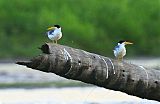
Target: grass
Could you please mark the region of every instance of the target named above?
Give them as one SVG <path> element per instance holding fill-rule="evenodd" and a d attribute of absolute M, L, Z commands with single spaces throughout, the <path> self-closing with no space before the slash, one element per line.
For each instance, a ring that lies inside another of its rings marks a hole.
<path fill-rule="evenodd" d="M 57 88 L 66 87 L 80 87 L 91 86 L 91 85 L 80 82 L 65 81 L 59 81 L 61 82 L 55 81 L 57 82 L 22 82 L 8 83 L 0 83 L 0 88 L 35 88 L 39 87 L 37 88 L 52 87 L 59 87 Z"/>

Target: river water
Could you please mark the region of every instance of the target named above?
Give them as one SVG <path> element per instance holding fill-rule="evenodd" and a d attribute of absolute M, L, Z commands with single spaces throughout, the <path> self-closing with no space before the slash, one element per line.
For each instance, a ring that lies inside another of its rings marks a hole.
<path fill-rule="evenodd" d="M 73 87 L 69 88 L 50 88 L 24 89 L 6 89 L 0 90 L 0 104 L 160 104 L 160 103 L 155 101 L 143 99 L 134 96 L 130 96 L 124 93 L 123 93 L 116 91 L 108 90 L 103 88 L 97 87 Z"/>

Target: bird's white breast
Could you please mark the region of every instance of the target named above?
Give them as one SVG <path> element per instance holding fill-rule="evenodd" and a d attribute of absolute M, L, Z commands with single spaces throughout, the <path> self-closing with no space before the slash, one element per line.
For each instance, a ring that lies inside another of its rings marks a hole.
<path fill-rule="evenodd" d="M 124 57 L 126 54 L 126 49 L 124 45 L 119 45 L 119 48 L 116 48 L 114 51 L 115 58 L 116 57 Z"/>

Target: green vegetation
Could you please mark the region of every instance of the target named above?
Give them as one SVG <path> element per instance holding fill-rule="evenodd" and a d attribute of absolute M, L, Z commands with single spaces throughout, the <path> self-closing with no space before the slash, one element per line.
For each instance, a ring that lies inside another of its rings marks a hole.
<path fill-rule="evenodd" d="M 128 51 L 130 56 L 136 55 L 143 56 L 158 56 L 160 52 L 160 48 L 156 46 L 160 45 L 160 1 L 158 0 L 94 0 L 0 0 L 0 58 L 12 58 L 31 57 L 41 52 L 37 48 L 42 44 L 49 41 L 45 35 L 46 28 L 54 24 L 61 24 L 63 31 L 63 38 L 59 42 L 59 43 L 86 50 L 92 52 L 108 56 L 112 56 L 113 48 L 117 43 L 117 41 L 124 39 L 130 40 L 136 44 L 130 46 Z"/>
<path fill-rule="evenodd" d="M 73 81 L 75 82 L 71 81 L 57 81 L 53 82 L 21 82 L 7 83 L 0 83 L 0 88 L 33 88 L 42 87 L 40 88 L 45 87 L 59 87 L 57 88 L 64 87 L 82 87 L 91 86 L 91 85 L 80 82 L 77 82 Z"/>

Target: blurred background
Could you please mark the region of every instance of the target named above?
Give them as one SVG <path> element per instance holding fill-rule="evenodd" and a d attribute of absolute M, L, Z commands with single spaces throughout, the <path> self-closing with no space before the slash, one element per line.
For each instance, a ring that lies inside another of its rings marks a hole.
<path fill-rule="evenodd" d="M 159 69 L 160 64 L 160 60 L 159 56 L 160 50 L 159 46 L 160 44 L 160 0 L 0 0 L 0 104 L 76 104 L 99 104 L 121 104 L 125 103 L 127 104 L 142 103 L 149 104 L 158 102 L 150 101 L 127 95 L 123 93 L 104 89 L 76 81 L 67 80 L 58 76 L 37 71 L 20 66 L 14 64 L 16 60 L 27 60 L 41 53 L 41 52 L 38 48 L 43 44 L 50 41 L 45 34 L 47 28 L 56 24 L 61 25 L 63 33 L 63 38 L 59 40 L 59 44 L 66 45 L 113 58 L 114 58 L 112 50 L 119 40 L 129 40 L 135 44 L 127 47 L 127 56 L 124 58 L 131 63 Z"/>

